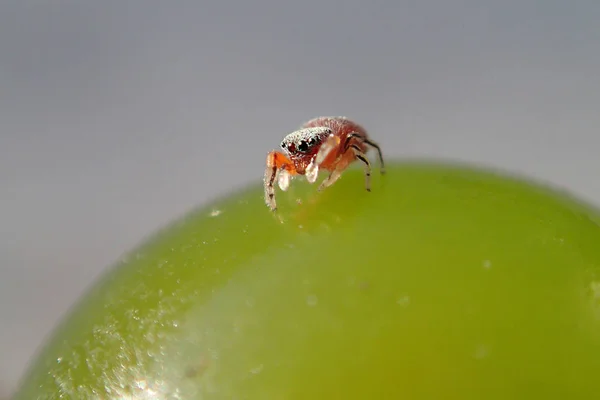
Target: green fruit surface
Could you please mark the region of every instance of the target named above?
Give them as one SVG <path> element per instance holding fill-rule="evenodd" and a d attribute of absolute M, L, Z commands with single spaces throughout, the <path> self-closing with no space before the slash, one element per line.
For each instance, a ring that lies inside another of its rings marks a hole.
<path fill-rule="evenodd" d="M 279 209 L 274 214 L 264 205 L 262 187 L 258 184 L 198 209 L 166 228 L 131 253 L 89 291 L 54 332 L 25 375 L 15 399 L 392 399 L 600 399 L 600 233 L 598 211 L 561 193 L 489 171 L 462 166 L 411 162 L 390 164 L 386 176 L 374 171 L 371 193 L 365 191 L 362 170 L 352 167 L 335 185 L 321 192 L 301 179 L 293 181 L 288 192 L 275 191 Z"/>

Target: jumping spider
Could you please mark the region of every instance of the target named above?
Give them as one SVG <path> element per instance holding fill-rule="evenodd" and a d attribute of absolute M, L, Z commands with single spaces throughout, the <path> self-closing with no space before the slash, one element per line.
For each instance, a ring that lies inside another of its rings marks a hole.
<path fill-rule="evenodd" d="M 270 210 L 276 210 L 274 183 L 276 177 L 279 186 L 284 192 L 289 186 L 290 178 L 295 175 L 304 175 L 309 183 L 315 183 L 320 168 L 330 172 L 329 176 L 318 186 L 319 191 L 333 184 L 350 164 L 356 160 L 360 161 L 364 164 L 365 182 L 366 191 L 370 191 L 371 165 L 365 154 L 371 146 L 377 151 L 382 174 L 385 173 L 383 157 L 380 147 L 374 142 L 370 140 L 366 131 L 363 127 L 345 117 L 319 117 L 306 122 L 300 129 L 285 136 L 281 144 L 282 152 L 273 150 L 267 155 L 264 179 L 265 201 Z"/>

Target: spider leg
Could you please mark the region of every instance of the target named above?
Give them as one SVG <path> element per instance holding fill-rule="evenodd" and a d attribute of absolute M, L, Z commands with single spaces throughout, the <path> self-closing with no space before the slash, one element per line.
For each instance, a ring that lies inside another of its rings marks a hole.
<path fill-rule="evenodd" d="M 365 188 L 367 191 L 371 191 L 371 165 L 364 152 L 359 145 L 365 141 L 363 136 L 356 134 L 350 134 L 344 145 L 344 151 L 341 155 L 336 167 L 327 178 L 323 181 L 319 187 L 320 191 L 330 186 L 339 179 L 343 170 L 344 170 L 353 159 L 357 159 L 364 164 L 365 184 Z M 351 151 L 352 157 L 347 153 Z"/>
<path fill-rule="evenodd" d="M 351 143 L 338 158 L 336 161 L 335 167 L 328 177 L 320 184 L 318 190 L 321 191 L 335 183 L 341 176 L 343 172 L 353 160 L 357 158 L 362 161 L 365 160 L 367 164 L 365 166 L 366 184 L 367 188 L 370 192 L 370 176 L 371 172 L 368 160 L 359 146 L 355 143 Z"/>
<path fill-rule="evenodd" d="M 330 186 L 338 180 L 342 173 L 341 169 L 335 168 L 329 175 L 326 179 L 322 181 L 318 188 L 318 191 L 321 191 Z"/>
<path fill-rule="evenodd" d="M 273 185 L 277 172 L 276 166 L 271 166 L 267 165 L 264 175 L 264 180 L 265 202 L 268 207 L 275 211 L 276 207 L 276 202 L 274 196 L 274 185 Z"/>
<path fill-rule="evenodd" d="M 283 154 L 276 151 L 272 151 L 267 155 L 266 162 L 266 166 L 264 174 L 264 185 L 265 203 L 271 210 L 275 211 L 277 207 L 276 206 L 274 184 L 279 172 L 278 184 L 282 190 L 286 190 L 289 184 L 289 177 L 295 173 L 295 169 L 293 163 L 285 156 Z"/>
<path fill-rule="evenodd" d="M 385 174 L 385 165 L 381 149 L 379 145 L 375 142 L 355 132 L 348 135 L 346 139 L 344 148 L 347 150 L 349 147 L 352 141 L 356 140 L 369 146 L 373 148 L 377 151 L 380 165 L 380 170 L 381 174 Z"/>
<path fill-rule="evenodd" d="M 380 165 L 380 170 L 381 174 L 385 174 L 385 166 L 383 157 L 382 152 L 380 146 L 376 143 L 369 139 L 364 139 L 363 142 L 373 148 L 377 151 Z"/>
<path fill-rule="evenodd" d="M 371 166 L 369 161 L 364 152 L 356 145 L 353 144 L 349 146 L 353 151 L 357 159 L 361 161 L 364 165 L 365 183 L 365 189 L 370 192 L 371 190 Z"/>
<path fill-rule="evenodd" d="M 365 184 L 365 189 L 370 192 L 371 190 L 371 165 L 368 159 L 365 154 L 356 143 L 351 143 L 346 151 L 352 151 L 355 158 L 359 160 L 364 164 Z M 341 163 L 341 167 L 336 167 L 336 168 L 325 181 L 324 180 L 319 188 L 321 190 L 327 187 L 332 185 L 340 177 L 342 172 L 346 167 L 348 163 Z"/>

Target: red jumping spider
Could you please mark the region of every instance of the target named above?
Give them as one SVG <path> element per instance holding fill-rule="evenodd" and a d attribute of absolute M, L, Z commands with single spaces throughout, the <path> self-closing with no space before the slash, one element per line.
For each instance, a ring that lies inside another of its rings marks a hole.
<path fill-rule="evenodd" d="M 272 210 L 276 209 L 274 182 L 277 177 L 279 187 L 285 191 L 289 186 L 290 177 L 297 175 L 305 175 L 308 182 L 313 183 L 317 180 L 319 169 L 329 170 L 330 174 L 318 187 L 319 191 L 333 184 L 347 167 L 357 159 L 364 164 L 366 190 L 370 192 L 371 165 L 365 154 L 370 146 L 377 150 L 382 174 L 385 172 L 381 149 L 377 144 L 369 139 L 366 130 L 354 122 L 344 117 L 318 117 L 307 122 L 300 129 L 285 136 L 281 144 L 282 152 L 273 150 L 267 155 L 264 179 L 265 201 L 268 207 Z"/>

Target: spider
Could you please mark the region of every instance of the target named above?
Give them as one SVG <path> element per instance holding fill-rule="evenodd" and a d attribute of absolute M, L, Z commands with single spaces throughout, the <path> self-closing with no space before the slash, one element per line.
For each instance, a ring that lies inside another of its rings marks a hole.
<path fill-rule="evenodd" d="M 267 155 L 264 179 L 265 202 L 272 211 L 276 210 L 274 182 L 276 178 L 280 188 L 284 191 L 288 189 L 290 180 L 294 175 L 304 175 L 309 183 L 315 183 L 319 170 L 324 169 L 330 172 L 328 177 L 318 187 L 319 192 L 330 186 L 339 179 L 343 171 L 355 160 L 361 161 L 364 166 L 365 180 L 365 189 L 370 192 L 371 165 L 365 154 L 371 146 L 378 152 L 381 174 L 385 173 L 384 163 L 382 153 L 378 144 L 369 139 L 367 132 L 363 127 L 345 117 L 317 117 L 305 123 L 300 129 L 288 134 L 281 143 L 282 152 L 274 150 Z"/>

